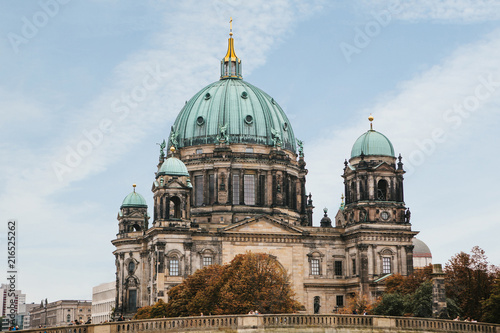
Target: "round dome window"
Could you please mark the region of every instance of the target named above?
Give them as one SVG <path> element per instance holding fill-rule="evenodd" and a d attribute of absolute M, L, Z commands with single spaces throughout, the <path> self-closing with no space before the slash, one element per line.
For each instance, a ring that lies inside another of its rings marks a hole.
<path fill-rule="evenodd" d="M 248 93 L 245 91 L 243 91 L 241 95 L 241 96 L 243 99 L 247 99 L 248 97 Z"/>
<path fill-rule="evenodd" d="M 197 125 L 202 126 L 205 122 L 204 118 L 201 116 L 199 116 L 196 121 L 197 123 Z"/>
<path fill-rule="evenodd" d="M 287 131 L 288 127 L 288 123 L 285 122 L 283 125 L 283 130 Z"/>
<path fill-rule="evenodd" d="M 245 118 L 245 120 L 244 120 L 246 124 L 250 124 L 249 125 L 253 123 L 253 117 L 251 115 L 247 115 Z"/>
<path fill-rule="evenodd" d="M 205 100 L 207 100 L 211 98 L 211 97 L 210 93 L 206 93 L 205 96 Z"/>

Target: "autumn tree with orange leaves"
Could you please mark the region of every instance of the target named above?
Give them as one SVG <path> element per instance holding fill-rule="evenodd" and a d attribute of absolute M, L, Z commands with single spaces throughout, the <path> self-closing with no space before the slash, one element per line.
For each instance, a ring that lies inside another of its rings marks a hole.
<path fill-rule="evenodd" d="M 256 310 L 262 313 L 291 313 L 300 308 L 300 304 L 295 301 L 288 274 L 274 257 L 268 254 L 247 252 L 249 253 L 237 255 L 230 263 L 222 266 L 218 265 L 211 265 L 197 271 L 182 283 L 168 291 L 169 300 L 164 308 L 165 312 L 157 311 L 158 315 L 162 317 L 198 316 L 202 313 L 206 315 L 245 314 L 252 310 Z M 146 309 L 140 311 L 142 319 L 150 313 L 153 319 L 153 309 Z"/>

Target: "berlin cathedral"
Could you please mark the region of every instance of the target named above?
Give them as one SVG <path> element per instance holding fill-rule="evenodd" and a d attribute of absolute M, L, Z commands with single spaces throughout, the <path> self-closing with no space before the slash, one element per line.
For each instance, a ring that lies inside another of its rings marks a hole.
<path fill-rule="evenodd" d="M 172 126 L 168 141 L 161 144 L 159 160 L 151 189 L 154 201 L 153 216 L 151 220 L 145 198 L 134 190 L 124 199 L 118 214 L 118 235 L 113 241 L 116 267 L 116 311 L 130 318 L 139 307 L 150 305 L 161 299 L 168 301 L 167 292 L 197 270 L 208 265 L 229 263 L 235 255 L 249 251 L 270 253 L 288 273 L 297 299 L 304 307 L 304 313 L 331 313 L 345 306 L 348 298 L 356 293 L 377 297 L 384 289 L 384 279 L 394 273 L 409 275 L 413 270 L 413 238 L 418 232 L 412 231 L 409 211 L 405 206 L 403 184 L 404 171 L 400 156 L 396 158 L 392 144 L 385 135 L 371 128 L 354 142 L 350 157 L 343 170 L 345 200 L 332 220 L 325 211 L 319 226 L 313 226 L 313 201 L 306 191 L 307 170 L 301 141 L 295 138 L 292 125 L 277 101 L 260 89 L 243 80 L 241 60 L 236 56 L 231 32 L 228 41 L 228 50 L 220 65 L 220 79 L 202 89 L 185 104 Z"/>

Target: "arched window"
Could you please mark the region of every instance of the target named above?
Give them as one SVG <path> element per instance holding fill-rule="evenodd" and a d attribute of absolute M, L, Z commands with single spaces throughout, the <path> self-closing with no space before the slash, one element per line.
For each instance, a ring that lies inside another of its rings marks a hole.
<path fill-rule="evenodd" d="M 71 317 L 69 313 L 66 318 L 66 321 L 69 322 L 71 321 Z"/>
<path fill-rule="evenodd" d="M 180 198 L 176 196 L 172 196 L 169 201 L 170 210 L 169 211 L 169 217 L 172 218 L 178 219 L 182 218 L 181 213 L 181 202 Z"/>
<path fill-rule="evenodd" d="M 387 189 L 388 185 L 386 180 L 382 179 L 378 181 L 377 192 L 377 200 L 387 201 Z"/>

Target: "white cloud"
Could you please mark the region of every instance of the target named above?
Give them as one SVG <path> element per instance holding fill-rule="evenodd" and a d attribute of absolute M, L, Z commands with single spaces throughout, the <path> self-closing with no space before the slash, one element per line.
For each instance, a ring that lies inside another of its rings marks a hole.
<path fill-rule="evenodd" d="M 364 1 L 364 5 L 371 10 L 378 11 L 387 9 L 388 5 L 394 5 L 397 10 L 396 19 L 415 22 L 415 21 L 428 20 L 438 22 L 465 23 L 475 23 L 487 21 L 492 21 L 500 19 L 500 2 L 492 0 L 394 0 L 389 2 L 377 0 L 377 1 L 369 0 L 371 1 Z"/>

